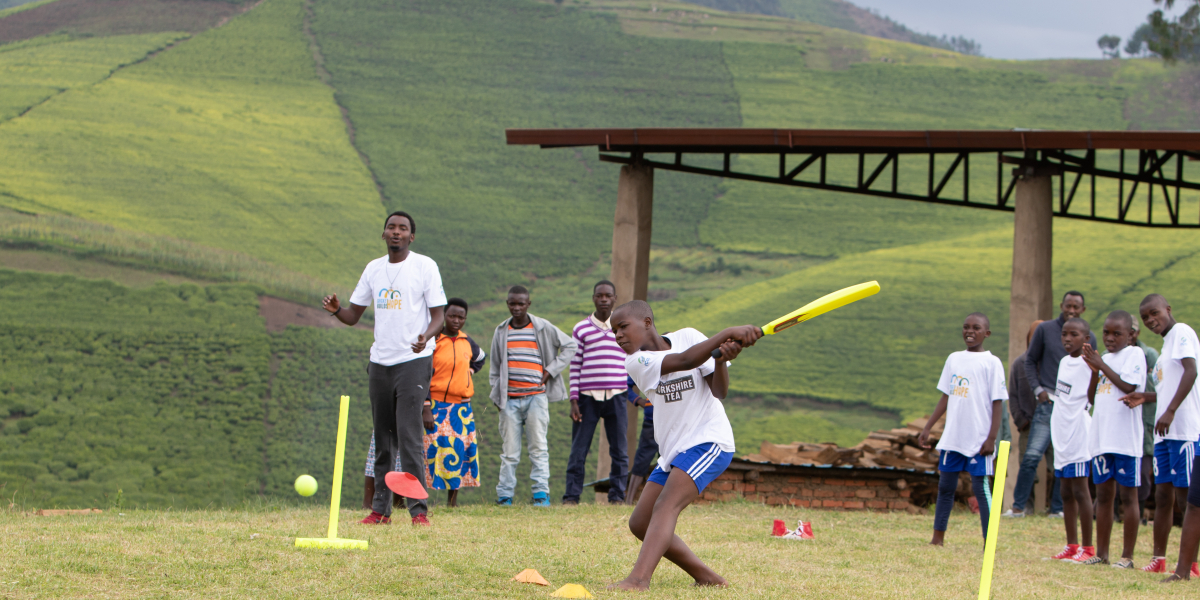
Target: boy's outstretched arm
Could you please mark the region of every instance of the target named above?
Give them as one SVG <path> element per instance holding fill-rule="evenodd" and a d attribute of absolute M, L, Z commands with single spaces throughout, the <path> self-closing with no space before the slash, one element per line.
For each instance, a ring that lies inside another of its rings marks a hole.
<path fill-rule="evenodd" d="M 1174 417 L 1182 402 L 1190 392 L 1197 379 L 1196 359 L 1188 357 L 1180 359 L 1184 369 L 1179 386 L 1174 397 L 1155 425 L 1155 432 L 1163 438 L 1168 433 Z"/>
<path fill-rule="evenodd" d="M 713 351 L 719 349 L 726 341 L 735 340 L 744 348 L 753 345 L 763 334 L 758 327 L 750 325 L 728 328 L 702 342 L 687 349 L 682 352 L 665 356 L 661 363 L 660 374 L 665 374 L 682 371 L 687 371 L 697 368 L 710 359 Z"/>
<path fill-rule="evenodd" d="M 943 393 L 933 413 L 928 420 L 918 439 L 919 445 L 923 448 L 929 448 L 928 440 L 932 426 L 945 414 L 948 402 L 948 395 Z"/>

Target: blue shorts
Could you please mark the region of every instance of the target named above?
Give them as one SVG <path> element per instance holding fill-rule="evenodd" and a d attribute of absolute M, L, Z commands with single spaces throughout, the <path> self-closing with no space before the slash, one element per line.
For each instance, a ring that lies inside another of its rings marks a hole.
<path fill-rule="evenodd" d="M 970 457 L 954 451 L 943 450 L 940 457 L 938 469 L 944 472 L 959 472 L 966 471 L 972 476 L 994 476 L 994 462 L 995 454 L 988 456 L 977 455 Z"/>
<path fill-rule="evenodd" d="M 1089 473 L 1089 462 L 1082 462 L 1080 463 L 1073 463 L 1066 465 L 1063 469 L 1054 469 L 1054 474 L 1055 478 L 1067 478 L 1088 477 Z"/>
<path fill-rule="evenodd" d="M 705 443 L 693 447 L 676 456 L 671 463 L 671 467 L 683 470 L 695 483 L 698 493 L 703 493 L 704 489 L 727 469 L 733 457 L 733 453 L 723 451 L 716 443 Z M 657 466 L 648 477 L 648 481 L 662 485 L 666 484 L 669 474 Z"/>
<path fill-rule="evenodd" d="M 1155 483 L 1170 483 L 1179 488 L 1189 488 L 1195 455 L 1200 448 L 1200 442 L 1176 440 L 1162 440 L 1154 445 L 1154 475 Z"/>
<path fill-rule="evenodd" d="M 1113 479 L 1121 486 L 1129 488 L 1140 487 L 1141 475 L 1141 457 L 1136 457 L 1113 453 L 1107 453 L 1094 457 L 1091 462 L 1092 482 L 1098 485 Z"/>

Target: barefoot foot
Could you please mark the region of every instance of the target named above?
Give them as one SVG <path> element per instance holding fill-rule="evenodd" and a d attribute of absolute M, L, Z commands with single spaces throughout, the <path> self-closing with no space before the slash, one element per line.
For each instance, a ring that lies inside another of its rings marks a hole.
<path fill-rule="evenodd" d="M 696 579 L 693 585 L 696 587 L 710 587 L 728 588 L 730 585 L 726 579 L 718 575 L 714 574 L 710 577 L 707 577 L 703 579 Z"/>
<path fill-rule="evenodd" d="M 607 586 L 607 590 L 636 591 L 647 591 L 649 588 L 648 581 L 639 581 L 631 578 L 627 578 L 624 580 Z"/>

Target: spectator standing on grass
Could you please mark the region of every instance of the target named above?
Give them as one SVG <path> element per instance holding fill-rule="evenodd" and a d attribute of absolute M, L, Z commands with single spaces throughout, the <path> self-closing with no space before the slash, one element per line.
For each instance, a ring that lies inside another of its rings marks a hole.
<path fill-rule="evenodd" d="M 478 487 L 479 470 L 476 440 L 476 426 L 471 403 L 474 392 L 472 376 L 482 368 L 485 354 L 473 339 L 462 331 L 467 319 L 468 304 L 460 298 L 450 298 L 446 304 L 444 328 L 437 338 L 433 359 L 433 372 L 429 386 L 430 395 L 422 414 L 425 429 L 424 446 L 427 463 L 426 486 L 431 489 L 447 490 L 447 507 L 457 507 L 458 490 L 463 487 Z"/>
<path fill-rule="evenodd" d="M 371 347 L 368 372 L 376 457 L 374 472 L 375 482 L 371 513 L 362 522 L 366 524 L 390 524 L 393 495 L 383 480 L 398 460 L 403 470 L 423 482 L 425 470 L 423 443 L 422 407 L 428 394 L 434 346 L 427 343 L 442 330 L 446 300 L 438 267 L 432 259 L 408 250 L 415 237 L 415 222 L 409 214 L 398 210 L 387 217 L 382 237 L 388 249 L 387 255 L 367 264 L 346 308 L 341 305 L 335 293 L 323 300 L 323 307 L 342 323 L 354 326 L 370 304 L 375 308 L 374 342 Z M 413 525 L 429 525 L 426 501 L 409 498 L 407 503 Z"/>
<path fill-rule="evenodd" d="M 1008 388 L 1009 396 L 1008 407 L 1012 420 L 1020 434 L 1019 441 L 1019 455 L 1024 457 L 1029 441 L 1029 433 L 1037 407 L 1037 399 L 1029 382 L 1024 367 L 1025 356 L 1024 352 L 1010 362 Z M 1009 509 L 1001 515 L 1007 517 L 1024 517 L 1025 513 L 1021 510 Z M 1027 347 L 1036 327 L 1044 320 L 1036 320 L 1031 324 L 1027 334 Z M 1046 459 L 1052 464 L 1053 458 L 1050 453 Z"/>
<path fill-rule="evenodd" d="M 549 507 L 549 455 L 547 445 L 549 414 L 548 403 L 567 399 L 566 386 L 561 375 L 575 355 L 577 345 L 574 339 L 546 320 L 527 313 L 531 303 L 529 291 L 520 285 L 511 287 L 507 296 L 507 304 L 511 317 L 498 325 L 492 340 L 490 369 L 491 399 L 499 409 L 499 428 L 502 441 L 501 463 L 497 488 L 497 505 L 511 506 L 517 480 L 516 468 L 520 460 L 522 432 L 526 438 L 532 467 L 531 474 L 534 506 Z"/>
<path fill-rule="evenodd" d="M 660 452 L 655 438 L 654 423 L 654 407 L 649 401 L 635 392 L 634 383 L 631 376 L 628 380 L 629 391 L 629 401 L 635 405 L 643 408 L 643 420 L 639 440 L 629 478 L 629 483 L 626 488 L 626 505 L 634 505 L 637 499 L 639 490 L 645 483 L 654 465 L 654 458 Z"/>
<path fill-rule="evenodd" d="M 626 405 L 628 378 L 624 364 L 625 353 L 616 343 L 609 320 L 615 304 L 615 284 L 604 279 L 594 285 L 592 298 L 595 311 L 575 325 L 572 336 L 578 346 L 570 365 L 570 392 L 572 428 L 572 440 L 563 499 L 564 505 L 578 505 L 582 491 L 586 462 L 597 424 L 603 420 L 611 461 L 608 501 L 615 504 L 624 501 L 628 459 L 626 434 L 628 415 Z"/>
<path fill-rule="evenodd" d="M 1058 318 L 1040 323 L 1034 331 L 1026 353 L 1024 366 L 1027 380 L 1032 387 L 1038 402 L 1029 431 L 1029 441 L 1022 459 L 1014 492 L 1013 513 L 1022 513 L 1030 496 L 1041 459 L 1051 445 L 1051 422 L 1053 410 L 1053 393 L 1056 387 L 1059 364 L 1067 353 L 1061 341 L 1063 326 L 1068 319 L 1080 317 L 1086 310 L 1083 294 L 1077 291 L 1069 291 L 1063 297 Z M 1051 492 L 1050 515 L 1062 517 L 1062 501 L 1060 493 L 1060 482 L 1055 478 Z M 1095 337 L 1089 333 L 1089 342 L 1095 349 L 1097 345 Z"/>
<path fill-rule="evenodd" d="M 1147 503 L 1154 488 L 1153 475 L 1154 433 L 1155 411 L 1147 408 L 1142 411 L 1144 431 L 1142 464 L 1140 469 L 1141 477 L 1141 484 L 1138 488 L 1138 496 L 1142 525 L 1146 524 L 1148 520 L 1146 516 L 1148 510 Z M 1133 322 L 1133 342 L 1144 352 L 1146 360 L 1147 374 L 1153 374 L 1160 355 L 1156 349 L 1148 346 L 1139 339 L 1140 330 L 1139 319 L 1135 318 Z M 1145 386 L 1145 392 L 1155 392 L 1154 377 L 1148 375 Z"/>

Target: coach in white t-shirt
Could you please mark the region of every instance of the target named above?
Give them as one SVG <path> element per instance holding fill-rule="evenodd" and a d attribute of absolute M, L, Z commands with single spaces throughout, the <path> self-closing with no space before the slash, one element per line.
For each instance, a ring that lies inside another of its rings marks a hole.
<path fill-rule="evenodd" d="M 368 263 L 350 299 L 350 307 L 342 307 L 335 293 L 322 302 L 326 310 L 347 325 L 356 325 L 368 305 L 375 309 L 374 342 L 370 350 L 369 387 L 375 438 L 375 490 L 372 502 L 372 513 L 361 522 L 367 524 L 385 524 L 390 522 L 392 493 L 385 484 L 385 476 L 393 467 L 398 453 L 402 470 L 413 475 L 423 484 L 426 480 L 423 441 L 422 405 L 428 394 L 434 346 L 428 343 L 442 329 L 446 299 L 437 265 L 431 258 L 410 251 L 409 246 L 415 238 L 415 223 L 408 213 L 397 211 L 388 216 L 382 236 L 389 254 Z M 413 524 L 428 525 L 426 501 L 409 498 L 407 502 Z"/>

